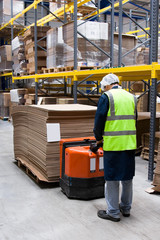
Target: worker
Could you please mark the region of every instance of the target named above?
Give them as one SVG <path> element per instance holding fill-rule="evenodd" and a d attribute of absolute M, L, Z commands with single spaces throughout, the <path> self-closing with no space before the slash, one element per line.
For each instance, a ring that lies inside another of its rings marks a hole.
<path fill-rule="evenodd" d="M 137 115 L 136 104 L 136 100 L 135 96 L 128 92 L 122 89 L 119 85 L 119 78 L 114 74 L 109 74 L 104 77 L 100 83 L 101 85 L 101 90 L 104 92 L 100 98 L 98 104 L 98 106 L 95 117 L 94 129 L 94 133 L 96 140 L 96 144 L 99 148 L 103 142 L 104 160 L 104 168 L 105 190 L 105 196 L 106 202 L 108 207 L 107 210 L 99 210 L 97 214 L 98 217 L 116 222 L 120 221 L 120 211 L 124 217 L 129 217 L 131 208 L 132 200 L 132 180 L 135 173 L 135 160 L 136 138 L 136 121 Z M 119 202 L 119 188 L 120 182 L 122 185 L 121 197 Z M 94 145 L 92 149 L 94 152 Z M 95 145 L 95 152 L 97 149 Z"/>

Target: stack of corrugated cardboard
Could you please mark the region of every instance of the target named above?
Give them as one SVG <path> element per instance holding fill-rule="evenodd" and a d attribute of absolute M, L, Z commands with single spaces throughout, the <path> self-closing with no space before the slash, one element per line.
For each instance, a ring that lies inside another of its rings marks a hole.
<path fill-rule="evenodd" d="M 149 48 L 145 47 L 139 47 L 137 50 L 136 64 L 139 65 L 145 64 L 149 64 Z M 160 36 L 158 39 L 158 62 L 160 65 Z"/>
<path fill-rule="evenodd" d="M 11 45 L 2 45 L 4 46 L 0 46 L 0 72 L 4 72 L 8 71 L 6 72 L 12 71 L 12 58 Z"/>
<path fill-rule="evenodd" d="M 0 117 L 4 119 L 4 118 L 8 118 L 9 116 L 9 109 L 10 97 L 10 93 L 0 93 Z"/>
<path fill-rule="evenodd" d="M 27 72 L 27 64 L 25 54 L 25 50 L 23 38 L 24 37 L 18 36 L 12 40 L 12 53 L 13 57 L 12 55 L 13 65 L 13 74 L 17 76 L 26 74 Z"/>
<path fill-rule="evenodd" d="M 149 133 L 150 129 L 150 113 L 148 112 L 140 112 L 138 113 L 137 130 L 137 152 L 141 152 L 143 144 L 142 146 L 142 135 L 145 133 Z M 160 116 L 160 114 L 157 113 L 156 116 L 155 127 L 155 131 L 159 131 L 159 126 L 160 120 L 159 122 Z"/>
<path fill-rule="evenodd" d="M 153 185 L 157 186 L 158 184 L 160 187 L 160 142 L 159 140 L 158 147 L 158 152 L 156 166 L 154 170 L 153 183 Z"/>
<path fill-rule="evenodd" d="M 40 105 L 43 104 L 41 105 L 51 104 L 55 104 L 56 102 L 56 97 L 47 97 L 41 94 L 38 94 L 38 99 L 37 97 L 38 103 L 36 104 Z M 26 93 L 24 96 L 25 101 L 25 105 L 30 105 L 35 104 L 35 93 Z"/>
<path fill-rule="evenodd" d="M 63 58 L 64 52 L 64 43 L 62 33 L 62 28 L 60 27 L 61 28 L 56 28 L 50 29 L 47 33 L 47 68 L 59 67 L 63 67 L 64 65 L 64 56 Z"/>
<path fill-rule="evenodd" d="M 137 106 L 137 111 L 140 112 L 147 112 L 148 110 L 148 93 L 145 94 L 141 97 L 138 99 Z M 142 93 L 143 92 L 139 92 L 135 93 L 135 96 L 138 98 Z"/>
<path fill-rule="evenodd" d="M 0 24 L 3 24 L 10 21 L 11 17 L 11 1 L 9 0 L 0 0 Z M 17 14 L 22 12 L 24 9 L 24 1 L 22 0 L 13 0 L 13 16 L 17 15 Z M 24 26 L 24 19 L 23 15 L 18 18 L 18 21 L 14 22 L 14 24 L 19 25 L 23 24 Z"/>
<path fill-rule="evenodd" d="M 108 23 L 96 22 L 92 22 L 90 21 L 83 24 L 78 27 L 78 31 L 90 40 L 101 48 L 106 52 L 109 52 L 110 48 L 109 47 L 109 25 Z M 78 34 L 78 44 L 77 42 L 78 53 L 77 58 L 78 62 L 78 66 L 105 66 L 106 62 L 108 58 L 105 54 L 101 52 Z M 63 28 L 64 51 L 64 62 L 65 66 L 73 66 L 74 64 L 74 22 L 70 22 L 70 23 L 64 25 Z M 84 22 L 85 21 L 78 20 L 78 25 Z"/>
<path fill-rule="evenodd" d="M 141 47 L 137 49 L 137 53 L 136 62 L 137 65 L 147 64 L 148 66 L 149 62 L 149 48 L 145 47 Z"/>
<path fill-rule="evenodd" d="M 149 140 L 150 134 L 148 133 L 144 133 L 142 136 L 142 148 L 141 157 L 144 159 L 149 160 Z M 158 149 L 160 138 L 160 132 L 155 132 L 155 146 L 154 159 L 155 163 L 157 160 L 158 153 Z"/>
<path fill-rule="evenodd" d="M 59 179 L 59 166 L 60 168 L 59 159 L 59 142 L 60 138 L 85 137 L 93 135 L 93 129 L 95 113 L 97 108 L 96 107 L 78 104 L 72 104 L 58 105 L 43 105 L 39 106 L 35 105 L 31 106 L 18 106 L 14 108 L 12 114 L 14 130 L 14 150 L 16 159 L 21 159 L 29 164 L 37 170 L 45 177 L 46 181 L 50 181 L 57 182 Z"/>
<path fill-rule="evenodd" d="M 147 112 L 148 110 L 148 93 L 147 93 L 143 95 L 142 95 L 144 92 L 144 83 L 141 81 L 137 81 L 133 83 L 131 83 L 130 88 L 130 92 L 135 95 L 138 99 L 137 104 L 137 108 L 138 112 Z M 129 89 L 129 81 L 127 84 L 127 88 Z M 141 94 L 142 96 L 139 98 L 138 98 Z"/>
<path fill-rule="evenodd" d="M 29 28 L 24 34 L 25 50 L 26 58 L 28 62 L 27 66 L 27 70 L 29 74 L 34 74 L 35 72 L 35 51 L 34 34 L 34 27 Z M 45 69 L 46 65 L 46 52 L 40 48 L 38 47 L 37 50 L 37 68 L 39 72 L 44 66 Z M 51 28 L 47 26 L 40 27 L 42 26 L 38 26 L 37 29 L 37 38 L 38 40 L 42 38 L 46 35 L 46 32 Z M 40 46 L 45 49 L 46 49 L 47 44 L 46 43 L 46 39 L 44 39 L 40 41 L 39 40 L 38 45 Z"/>
<path fill-rule="evenodd" d="M 96 98 L 95 96 L 94 98 L 92 97 L 90 101 L 88 98 L 77 98 L 77 103 L 82 104 L 88 105 L 92 105 L 94 106 L 98 103 L 99 97 Z M 56 103 L 59 104 L 73 104 L 74 102 L 74 98 L 66 98 L 60 97 L 58 98 L 57 96 Z M 92 100 L 94 101 L 91 101 Z"/>

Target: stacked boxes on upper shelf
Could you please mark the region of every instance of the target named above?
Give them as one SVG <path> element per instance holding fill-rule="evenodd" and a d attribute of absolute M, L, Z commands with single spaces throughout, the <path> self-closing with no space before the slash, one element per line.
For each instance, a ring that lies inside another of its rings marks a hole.
<path fill-rule="evenodd" d="M 16 37 L 12 40 L 12 51 L 13 67 L 13 73 L 15 76 L 24 75 L 27 73 L 27 66 L 25 54 L 25 50 L 23 38 L 24 37 L 18 36 Z"/>
<path fill-rule="evenodd" d="M 4 119 L 4 118 L 8 118 L 9 116 L 9 109 L 10 97 L 10 93 L 6 93 L 8 92 L 4 93 L 0 93 L 0 117 Z"/>
<path fill-rule="evenodd" d="M 0 46 L 0 72 L 4 72 L 8 71 L 6 72 L 12 71 L 12 56 L 11 45 L 2 45 L 4 46 Z"/>
<path fill-rule="evenodd" d="M 80 20 L 78 20 L 78 25 L 79 25 L 77 30 L 83 35 L 95 44 L 106 52 L 109 52 L 110 48 L 109 39 L 109 25 L 108 23 L 96 22 L 91 22 L 91 21 L 84 23 L 84 21 Z M 78 62 L 78 66 L 104 66 L 106 65 L 106 61 L 108 58 L 107 56 L 87 41 L 80 35 L 78 33 L 77 37 L 78 37 L 77 45 L 78 51 L 77 58 Z M 65 66 L 73 66 L 74 64 L 74 22 L 70 22 L 70 23 L 64 25 L 63 28 L 64 51 L 64 62 Z"/>
<path fill-rule="evenodd" d="M 35 72 L 35 51 L 34 34 L 34 27 L 29 28 L 24 34 L 25 50 L 26 58 L 28 62 L 27 65 L 27 72 L 30 74 L 34 74 Z M 41 41 L 38 41 L 37 52 L 37 68 L 38 72 L 44 67 L 45 69 L 46 65 L 46 52 L 43 50 L 46 49 L 46 38 L 42 39 L 44 40 L 40 40 L 41 38 L 45 37 L 47 32 L 50 28 L 51 27 L 45 26 L 37 26 L 37 40 L 39 40 Z M 43 48 L 45 49 L 42 49 Z"/>
<path fill-rule="evenodd" d="M 110 50 L 110 24 L 102 22 L 93 22 L 91 21 L 85 22 L 82 20 L 78 20 L 78 29 L 77 29 L 80 34 L 77 34 L 77 54 L 78 66 L 83 66 L 94 67 L 96 66 L 101 67 L 110 66 L 110 56 L 109 58 Z M 47 36 L 47 68 L 58 67 L 73 67 L 74 63 L 74 22 L 72 21 L 58 28 L 54 28 L 48 31 Z M 133 51 L 129 54 L 125 54 L 136 46 L 137 40 L 135 36 L 131 35 L 122 34 L 122 53 L 127 55 L 123 58 L 123 63 L 126 65 L 134 65 L 136 58 L 136 51 Z M 118 35 L 116 32 L 114 35 L 114 46 L 113 44 L 114 52 L 114 66 L 118 66 Z M 95 47 L 94 44 L 98 46 L 98 48 Z M 88 39 L 83 38 L 82 35 Z M 99 50 L 102 48 L 103 52 Z M 109 54 L 105 54 L 105 52 Z"/>
<path fill-rule="evenodd" d="M 64 56 L 63 58 L 64 52 L 64 43 L 62 33 L 62 27 L 58 27 L 60 28 L 56 28 L 50 29 L 47 33 L 47 68 L 59 67 L 63 67 L 64 65 Z"/>
<path fill-rule="evenodd" d="M 0 0 L 0 22 L 1 24 L 5 24 L 5 23 L 10 21 L 11 17 L 11 0 Z M 22 0 L 13 0 L 13 16 L 17 15 L 17 14 L 22 12 L 24 9 L 24 1 Z M 19 25 L 24 24 L 24 19 L 23 14 L 22 16 L 18 18 L 18 21 L 13 24 Z"/>

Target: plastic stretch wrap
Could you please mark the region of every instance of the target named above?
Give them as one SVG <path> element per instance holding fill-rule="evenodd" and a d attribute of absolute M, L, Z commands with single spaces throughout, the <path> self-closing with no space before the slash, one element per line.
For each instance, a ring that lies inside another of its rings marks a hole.
<path fill-rule="evenodd" d="M 145 64 L 149 64 L 149 48 L 147 47 L 141 47 L 137 49 L 136 64 L 139 65 Z M 158 64 L 160 64 L 160 36 L 158 39 Z"/>
<path fill-rule="evenodd" d="M 23 39 L 22 37 L 17 37 L 12 40 L 12 53 L 13 57 L 12 55 L 13 63 L 13 69 L 14 75 L 22 75 L 26 73 L 27 68 L 27 64 L 25 54 L 25 49 Z"/>
<path fill-rule="evenodd" d="M 127 56 L 122 57 L 122 62 L 125 66 L 134 65 L 136 64 L 136 50 L 132 52 L 131 53 L 126 55 Z M 118 52 L 119 46 L 116 44 L 114 44 L 114 66 L 118 66 Z M 123 47 L 121 48 L 122 50 L 122 55 L 126 54 L 128 51 L 129 50 Z M 105 65 L 109 65 L 110 61 L 110 59 L 108 58 L 105 63 Z"/>
<path fill-rule="evenodd" d="M 11 16 L 11 0 L 0 0 L 0 20 L 1 24 L 4 23 L 8 22 L 10 20 Z M 23 11 L 24 9 L 24 1 L 20 0 L 13 0 L 13 16 L 14 16 Z M 25 23 L 24 22 L 24 18 L 22 15 L 17 21 L 19 22 L 13 22 L 17 25 Z"/>
<path fill-rule="evenodd" d="M 0 46 L 0 71 L 2 72 L 6 70 L 11 70 L 12 68 L 12 62 L 11 49 L 11 45 L 2 45 L 4 46 Z"/>
<path fill-rule="evenodd" d="M 60 1 L 56 1 L 54 2 L 50 2 L 49 4 L 49 8 L 51 12 L 53 12 L 57 10 L 57 9 L 62 7 L 63 6 L 65 5 L 59 2 L 62 2 Z"/>
<path fill-rule="evenodd" d="M 62 66 L 74 66 L 74 23 L 72 22 L 67 24 L 66 24 L 61 28 L 55 28 L 48 31 L 47 36 L 47 68 Z M 110 65 L 110 58 L 105 54 L 81 36 L 82 35 L 77 34 L 78 39 L 77 40 L 77 65 L 80 66 L 90 66 L 88 67 L 95 66 L 104 67 Z M 79 26 L 78 27 L 78 31 L 87 38 L 94 44 L 107 53 L 110 54 L 110 24 L 106 23 L 98 22 L 87 22 Z M 137 41 L 135 36 L 122 34 L 122 55 L 126 54 L 129 50 L 133 49 L 136 45 Z M 136 60 L 136 51 L 134 51 L 122 58 L 122 62 L 126 65 L 134 65 Z M 114 35 L 114 66 L 118 66 L 118 35 L 116 32 Z M 78 25 L 84 21 L 78 20 Z"/>
<path fill-rule="evenodd" d="M 0 117 L 5 118 L 3 117 L 8 117 L 9 115 L 9 107 L 10 97 L 10 93 L 0 93 Z"/>
<path fill-rule="evenodd" d="M 106 52 L 109 52 L 109 43 L 108 39 L 109 33 L 109 24 L 107 23 L 95 22 L 85 22 L 87 23 L 81 25 L 78 27 L 78 31 L 95 44 Z M 77 35 L 78 39 L 78 43 L 77 41 L 78 47 L 78 51 L 77 58 L 79 67 L 80 66 L 86 65 L 87 66 L 104 66 L 105 62 L 108 57 L 103 53 L 101 52 L 90 43 L 83 38 L 79 34 Z M 64 60 L 65 66 L 73 66 L 74 64 L 74 41 L 73 22 L 70 23 L 63 26 L 63 37 L 65 45 L 64 52 Z M 84 21 L 78 20 L 78 25 Z"/>
<path fill-rule="evenodd" d="M 58 67 L 63 67 L 64 65 L 64 43 L 62 35 L 62 28 L 53 28 L 47 32 L 47 68 Z"/>

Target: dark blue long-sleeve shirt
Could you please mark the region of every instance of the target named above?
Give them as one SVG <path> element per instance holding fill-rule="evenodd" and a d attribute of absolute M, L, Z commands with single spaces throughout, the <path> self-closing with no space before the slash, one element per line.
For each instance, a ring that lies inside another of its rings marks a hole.
<path fill-rule="evenodd" d="M 128 150 L 124 151 L 104 151 L 104 176 L 105 180 L 110 181 L 123 181 L 132 179 L 135 173 L 135 151 L 133 150 Z M 109 100 L 107 95 L 103 94 L 100 98 L 98 103 L 98 107 L 95 116 L 94 129 L 93 129 L 96 140 L 99 141 L 103 139 L 103 137 L 104 129 L 108 111 L 109 109 Z M 115 86 L 111 89 L 118 88 L 118 86 Z"/>
<path fill-rule="evenodd" d="M 103 135 L 106 119 L 109 108 L 109 100 L 107 95 L 103 94 L 100 98 L 98 102 L 98 106 L 95 117 L 94 128 L 94 134 L 97 141 L 99 141 L 103 139 Z"/>

